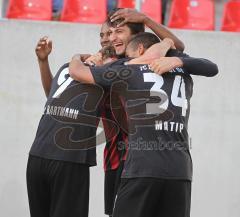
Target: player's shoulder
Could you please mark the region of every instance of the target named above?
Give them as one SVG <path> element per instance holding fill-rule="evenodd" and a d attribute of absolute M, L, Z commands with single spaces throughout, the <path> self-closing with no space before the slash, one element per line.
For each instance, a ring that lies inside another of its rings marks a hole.
<path fill-rule="evenodd" d="M 116 60 L 110 63 L 105 64 L 105 65 L 95 67 L 94 66 L 95 70 L 99 71 L 97 70 L 103 70 L 104 72 L 110 70 L 117 71 L 115 70 L 119 71 L 117 70 L 127 67 L 125 66 L 125 62 L 126 62 L 130 59 L 128 58 L 122 58 L 117 60 Z"/>
<path fill-rule="evenodd" d="M 68 70 L 69 66 L 69 63 L 64 63 L 64 64 L 60 66 L 56 72 L 55 76 L 53 77 L 55 78 L 60 77 L 58 76 L 62 73 L 64 73 L 69 74 L 67 73 L 69 72 L 64 70 Z"/>
<path fill-rule="evenodd" d="M 107 63 L 103 65 L 93 66 L 89 66 L 89 67 L 91 71 L 107 71 L 105 70 L 116 66 L 122 65 L 122 60 L 118 60 L 120 59 L 113 61 L 114 62 Z"/>
<path fill-rule="evenodd" d="M 66 63 L 65 63 L 59 68 L 61 69 L 68 68 L 70 63 L 68 62 Z"/>
<path fill-rule="evenodd" d="M 60 72 L 67 68 L 69 68 L 69 64 L 71 63 L 67 62 L 69 63 L 65 63 L 59 67 L 58 72 Z"/>
<path fill-rule="evenodd" d="M 126 62 L 127 62 L 131 59 L 129 58 L 125 57 L 127 58 L 122 58 L 114 61 L 110 63 L 110 66 L 124 66 Z"/>

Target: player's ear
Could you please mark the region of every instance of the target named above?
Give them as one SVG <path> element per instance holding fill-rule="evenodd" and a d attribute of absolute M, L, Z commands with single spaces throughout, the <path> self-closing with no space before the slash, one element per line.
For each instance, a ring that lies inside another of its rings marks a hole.
<path fill-rule="evenodd" d="M 139 56 L 143 55 L 145 51 L 145 49 L 143 45 L 144 44 L 139 44 L 138 49 Z"/>

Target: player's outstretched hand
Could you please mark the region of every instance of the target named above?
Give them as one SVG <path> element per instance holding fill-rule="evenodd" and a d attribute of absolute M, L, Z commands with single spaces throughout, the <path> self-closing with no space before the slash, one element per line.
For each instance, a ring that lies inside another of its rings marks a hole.
<path fill-rule="evenodd" d="M 136 23 L 144 23 L 145 19 L 146 19 L 146 15 L 134 9 L 124 8 L 126 9 L 121 9 L 115 12 L 110 18 L 111 22 L 113 22 L 117 20 L 122 19 L 122 21 L 116 26 L 118 27 L 122 26 L 127 23 L 129 22 Z"/>
<path fill-rule="evenodd" d="M 41 38 L 39 39 L 41 40 L 39 40 L 35 49 L 36 54 L 39 60 L 43 61 L 47 59 L 49 54 L 51 53 L 52 49 L 52 41 L 46 36 Z"/>
<path fill-rule="evenodd" d="M 174 69 L 175 68 L 184 66 L 183 65 L 183 63 L 181 59 L 177 57 L 161 57 L 161 58 L 154 60 L 153 60 L 151 64 L 149 64 L 150 69 L 156 73 L 160 75 L 161 75 Z"/>

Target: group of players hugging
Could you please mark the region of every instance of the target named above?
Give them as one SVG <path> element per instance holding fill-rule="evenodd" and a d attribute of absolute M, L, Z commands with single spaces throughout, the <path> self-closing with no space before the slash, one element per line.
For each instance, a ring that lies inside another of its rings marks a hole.
<path fill-rule="evenodd" d="M 53 77 L 49 66 L 48 57 L 52 50 L 52 42 L 48 37 L 44 37 L 39 40 L 35 49 L 39 65 L 42 83 L 47 99 L 34 141 L 30 150 L 27 168 L 27 185 L 31 217 L 87 217 L 89 209 L 89 168 L 96 165 L 96 145 L 102 143 L 102 134 L 97 131 L 98 123 L 102 120 L 106 142 L 104 152 L 104 161 L 105 179 L 104 190 L 105 214 L 114 217 L 190 217 L 192 162 L 189 149 L 188 122 L 193 86 L 192 76 L 201 76 L 212 77 L 218 73 L 218 66 L 207 59 L 191 57 L 183 52 L 185 46 L 175 35 L 162 25 L 157 23 L 144 14 L 131 9 L 115 9 L 109 13 L 106 21 L 101 25 L 100 40 L 101 48 L 95 55 L 77 54 L 73 56 L 69 63 L 64 64 Z M 145 32 L 145 26 L 151 29 L 153 33 Z M 87 42 L 87 38 L 81 38 Z"/>

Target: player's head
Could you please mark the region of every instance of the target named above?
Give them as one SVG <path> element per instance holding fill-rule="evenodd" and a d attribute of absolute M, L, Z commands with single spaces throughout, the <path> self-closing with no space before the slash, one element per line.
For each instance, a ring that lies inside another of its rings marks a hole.
<path fill-rule="evenodd" d="M 117 57 L 114 47 L 110 45 L 106 46 L 105 46 L 99 51 L 102 55 L 103 64 L 105 64 L 111 62 L 118 59 L 117 58 Z"/>
<path fill-rule="evenodd" d="M 107 23 L 108 22 L 104 22 L 101 27 L 100 36 L 100 43 L 102 47 L 104 47 L 110 45 L 109 35 L 110 33 L 110 29 Z"/>
<path fill-rule="evenodd" d="M 132 37 L 127 46 L 126 51 L 126 56 L 133 58 L 139 57 L 139 56 L 143 55 L 146 50 L 153 45 L 160 42 L 160 40 L 155 34 L 148 32 L 143 32 L 145 33 L 140 33 Z"/>
<path fill-rule="evenodd" d="M 132 37 L 133 36 L 139 33 L 144 32 L 145 28 L 143 23 L 127 23 L 124 25 L 120 27 L 116 26 L 123 20 L 121 19 L 119 19 L 113 22 L 112 23 L 110 17 L 120 8 L 117 8 L 110 12 L 109 11 L 107 22 L 110 29 L 110 33 L 109 38 L 110 41 L 114 47 L 118 56 L 121 56 L 125 54 L 126 48 L 128 43 Z"/>

